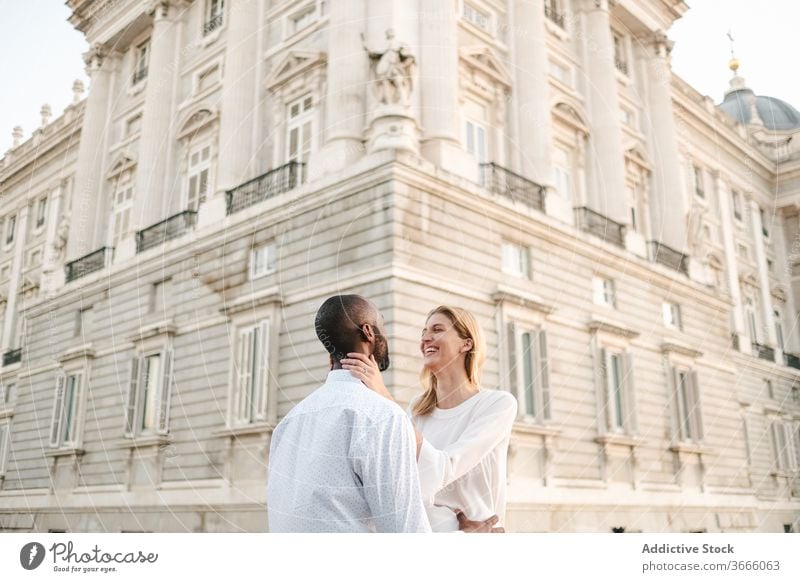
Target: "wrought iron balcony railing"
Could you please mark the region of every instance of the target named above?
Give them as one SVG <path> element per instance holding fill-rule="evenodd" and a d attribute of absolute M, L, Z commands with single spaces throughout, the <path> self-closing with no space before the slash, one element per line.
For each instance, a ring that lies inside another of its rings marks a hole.
<path fill-rule="evenodd" d="M 22 348 L 11 349 L 6 351 L 3 355 L 3 366 L 8 366 L 12 364 L 20 362 L 22 358 Z"/>
<path fill-rule="evenodd" d="M 544 8 L 545 16 L 555 24 L 565 30 L 565 19 L 564 14 L 557 11 L 550 5 L 546 2 Z"/>
<path fill-rule="evenodd" d="M 282 193 L 293 189 L 305 181 L 305 164 L 297 161 L 291 161 L 256 178 L 242 184 L 233 189 L 226 192 L 226 213 L 229 215 Z"/>
<path fill-rule="evenodd" d="M 594 235 L 604 240 L 620 247 L 624 248 L 625 230 L 625 226 L 587 207 L 580 207 L 575 209 L 577 225 L 579 229 Z"/>
<path fill-rule="evenodd" d="M 136 249 L 138 253 L 159 245 L 167 241 L 178 237 L 184 234 L 193 228 L 196 224 L 197 212 L 190 210 L 185 210 L 136 233 Z"/>
<path fill-rule="evenodd" d="M 205 36 L 217 29 L 222 25 L 223 19 L 223 14 L 221 13 L 212 17 L 204 24 L 203 29 L 203 36 Z"/>
<path fill-rule="evenodd" d="M 650 241 L 649 246 L 650 248 L 651 260 L 674 270 L 688 276 L 688 267 L 689 257 L 658 241 Z"/>
<path fill-rule="evenodd" d="M 619 71 L 627 76 L 629 73 L 629 66 L 627 62 L 623 60 L 618 57 L 614 57 L 614 62 L 615 66 Z"/>
<path fill-rule="evenodd" d="M 800 356 L 794 354 L 788 353 L 784 353 L 785 366 L 800 370 Z"/>
<path fill-rule="evenodd" d="M 774 348 L 754 342 L 752 342 L 753 355 L 754 355 L 761 359 L 774 362 L 775 360 L 775 352 Z"/>
<path fill-rule="evenodd" d="M 95 251 L 68 263 L 65 265 L 66 277 L 66 283 L 102 269 L 110 262 L 113 250 L 113 247 L 103 247 Z"/>
<path fill-rule="evenodd" d="M 545 189 L 540 185 L 495 163 L 480 163 L 481 184 L 492 192 L 505 196 L 514 201 L 518 201 L 544 212 L 544 203 Z"/>

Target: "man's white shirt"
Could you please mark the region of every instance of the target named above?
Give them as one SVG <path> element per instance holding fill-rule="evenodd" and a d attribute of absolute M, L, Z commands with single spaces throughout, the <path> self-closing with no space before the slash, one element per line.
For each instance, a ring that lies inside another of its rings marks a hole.
<path fill-rule="evenodd" d="M 370 390 L 345 370 L 330 371 L 325 384 L 294 407 L 274 430 L 271 441 L 267 495 L 270 532 L 429 532 L 430 528 L 421 497 L 416 455 L 416 441 L 413 427 L 403 410 L 396 404 Z"/>

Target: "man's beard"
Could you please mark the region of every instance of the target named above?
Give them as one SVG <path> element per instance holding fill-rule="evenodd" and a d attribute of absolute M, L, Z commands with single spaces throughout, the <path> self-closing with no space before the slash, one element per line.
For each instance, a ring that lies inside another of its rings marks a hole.
<path fill-rule="evenodd" d="M 382 335 L 376 335 L 375 344 L 374 356 L 380 371 L 383 372 L 389 368 L 390 364 L 388 345 L 386 338 Z"/>

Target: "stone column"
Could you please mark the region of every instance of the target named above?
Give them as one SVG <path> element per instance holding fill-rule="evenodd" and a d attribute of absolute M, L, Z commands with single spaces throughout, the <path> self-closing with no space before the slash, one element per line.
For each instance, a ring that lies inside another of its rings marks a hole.
<path fill-rule="evenodd" d="M 732 320 L 733 326 L 732 332 L 736 335 L 740 349 L 743 353 L 750 353 L 751 349 L 745 340 L 746 335 L 743 306 L 739 281 L 738 262 L 738 255 L 734 237 L 732 221 L 733 217 L 730 205 L 730 194 L 721 175 L 717 173 L 715 177 L 716 191 L 719 203 L 726 271 L 729 290 L 733 304 Z"/>
<path fill-rule="evenodd" d="M 62 209 L 64 194 L 64 183 L 59 183 L 52 191 L 48 199 L 48 207 L 46 227 L 46 235 L 42 268 L 40 282 L 40 287 L 45 296 L 52 296 L 53 291 L 62 285 L 64 281 L 64 272 L 61 259 L 61 246 L 64 242 L 60 240 L 60 235 L 63 235 L 66 227 L 66 217 L 62 217 Z"/>
<path fill-rule="evenodd" d="M 519 170 L 522 175 L 552 190 L 552 132 L 551 113 L 549 109 L 549 88 L 546 39 L 548 34 L 545 24 L 543 0 L 515 0 L 513 4 L 513 15 L 514 23 L 511 29 L 515 64 L 513 93 L 517 110 L 518 124 L 516 141 L 521 150 L 519 155 L 521 164 Z"/>
<path fill-rule="evenodd" d="M 108 124 L 107 112 L 110 96 L 112 59 L 105 59 L 105 50 L 96 44 L 86 55 L 87 71 L 91 79 L 89 94 L 86 100 L 75 172 L 75 180 L 70 227 L 72 234 L 68 240 L 66 254 L 67 261 L 74 260 L 97 249 L 92 248 L 96 226 L 96 215 L 94 210 L 98 197 L 103 195 L 103 183 L 102 168 Z"/>
<path fill-rule="evenodd" d="M 421 145 L 421 154 L 436 165 L 459 175 L 473 174 L 477 179 L 477 169 L 472 158 L 465 152 L 460 139 L 459 60 L 457 36 L 458 16 L 452 2 L 434 2 L 420 0 L 419 37 L 419 56 L 421 104 L 421 122 L 423 134 Z"/>
<path fill-rule="evenodd" d="M 175 18 L 178 9 L 171 1 L 153 2 L 153 25 L 150 43 L 150 50 L 143 111 L 141 136 L 139 141 L 135 191 L 131 220 L 131 232 L 148 227 L 164 218 L 167 193 L 165 189 L 166 163 L 172 140 L 171 123 L 174 116 L 172 99 L 173 75 L 177 74 L 178 64 L 174 62 L 175 56 L 176 31 Z"/>
<path fill-rule="evenodd" d="M 224 191 L 232 188 L 253 177 L 250 173 L 253 150 L 251 127 L 257 122 L 254 118 L 257 76 L 257 67 L 260 57 L 258 53 L 259 4 L 258 0 L 247 0 L 243 2 L 233 2 L 229 9 L 228 16 L 224 71 L 225 76 L 220 103 L 219 155 L 216 175 L 217 191 Z"/>
<path fill-rule="evenodd" d="M 594 184 L 590 189 L 589 206 L 594 210 L 619 223 L 628 224 L 629 220 L 625 199 L 625 174 L 617 74 L 614 62 L 614 51 L 609 19 L 608 0 L 587 0 L 581 4 L 586 35 L 584 39 L 585 61 L 588 78 L 586 82 L 591 120 L 591 132 Z"/>
<path fill-rule="evenodd" d="M 768 346 L 777 347 L 777 340 L 773 312 L 769 277 L 767 269 L 765 249 L 762 230 L 762 223 L 759 210 L 759 206 L 756 200 L 752 199 L 749 202 L 752 215 L 753 238 L 755 245 L 756 262 L 758 270 L 758 276 L 762 309 L 763 324 L 766 332 L 766 342 Z"/>
<path fill-rule="evenodd" d="M 686 217 L 688 210 L 685 206 L 684 186 L 681 179 L 677 135 L 672 104 L 671 73 L 668 57 L 670 42 L 664 34 L 660 33 L 655 36 L 647 48 L 646 64 L 649 107 L 646 118 L 649 123 L 647 130 L 654 165 L 653 184 L 653 194 L 650 205 L 652 220 L 651 238 L 662 243 L 680 252 L 685 252 L 687 240 L 686 225 Z"/>
<path fill-rule="evenodd" d="M 21 284 L 23 266 L 25 258 L 24 253 L 27 231 L 29 208 L 27 201 L 19 208 L 16 214 L 16 230 L 14 240 L 14 251 L 9 283 L 5 317 L 3 323 L 2 343 L 0 345 L 0 353 L 5 353 L 6 350 L 21 347 L 13 344 L 17 321 L 17 315 L 19 295 Z"/>
<path fill-rule="evenodd" d="M 780 211 L 778 217 L 773 226 L 774 233 L 776 260 L 776 268 L 780 274 L 779 279 L 781 284 L 785 287 L 787 299 L 785 308 L 789 315 L 782 313 L 783 317 L 782 323 L 785 347 L 788 353 L 797 353 L 797 326 L 795 322 L 797 316 L 795 299 L 792 287 L 791 274 L 791 268 L 785 233 L 785 221 L 792 219 Z M 791 325 L 784 325 L 787 320 Z"/>
<path fill-rule="evenodd" d="M 325 124 L 323 128 L 325 142 L 320 154 L 312 156 L 312 167 L 308 169 L 310 176 L 341 170 L 357 161 L 364 153 L 363 135 L 365 126 L 366 102 L 369 78 L 369 60 L 362 41 L 367 25 L 365 0 L 339 0 L 330 4 L 330 23 L 328 35 L 327 88 L 325 98 Z"/>

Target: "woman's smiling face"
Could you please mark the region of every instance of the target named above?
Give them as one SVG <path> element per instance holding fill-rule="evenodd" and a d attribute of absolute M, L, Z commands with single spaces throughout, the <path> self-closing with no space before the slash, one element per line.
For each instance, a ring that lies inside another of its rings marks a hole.
<path fill-rule="evenodd" d="M 435 372 L 446 367 L 452 363 L 457 362 L 459 366 L 463 367 L 463 361 L 467 351 L 463 351 L 469 340 L 462 339 L 458 334 L 450 318 L 443 313 L 434 313 L 427 321 L 421 337 L 420 348 L 424 361 L 424 366 Z"/>

